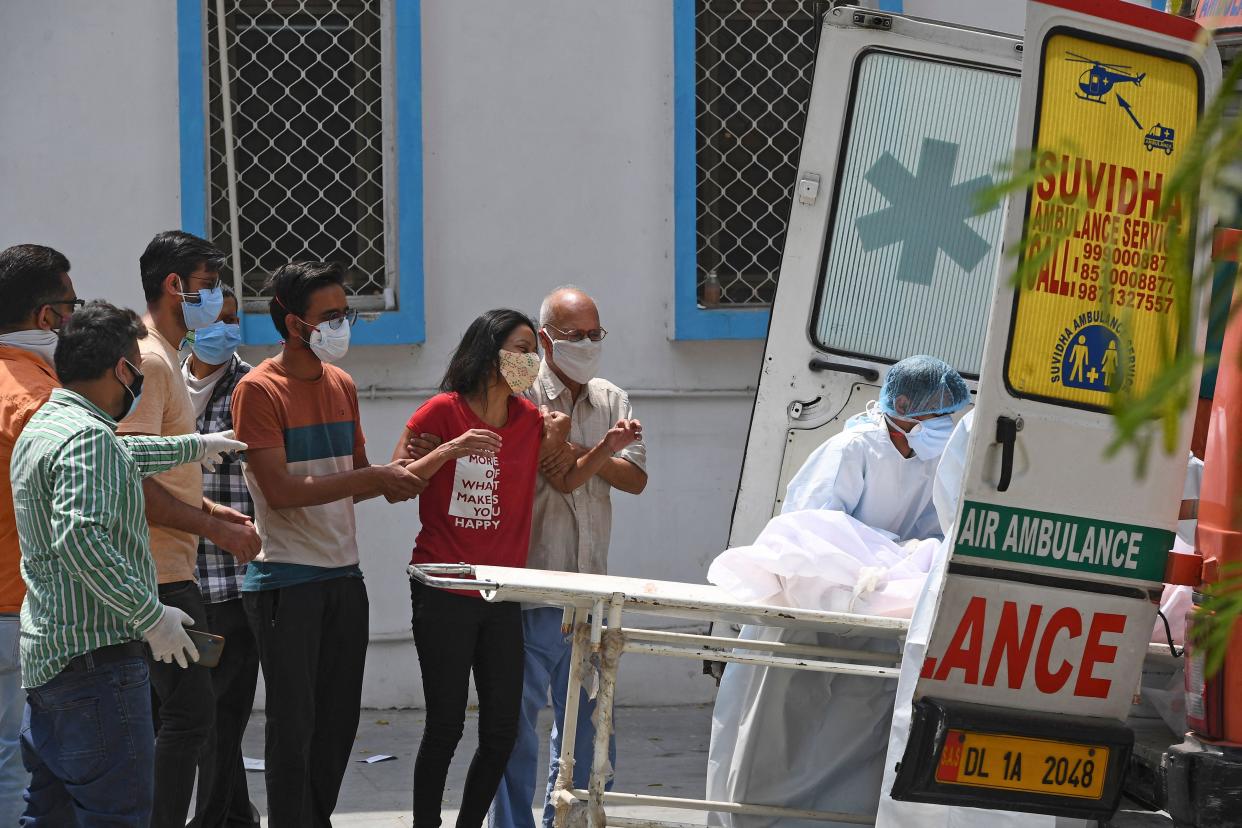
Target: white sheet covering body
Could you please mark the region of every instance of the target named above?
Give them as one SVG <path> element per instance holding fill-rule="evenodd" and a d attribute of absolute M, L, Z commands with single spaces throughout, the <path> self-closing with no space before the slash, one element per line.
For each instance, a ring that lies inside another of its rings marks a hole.
<path fill-rule="evenodd" d="M 814 509 L 784 514 L 770 520 L 753 545 L 724 551 L 710 565 L 707 580 L 743 602 L 909 618 L 921 593 L 941 540 L 937 538 L 896 543 L 889 534 L 873 528 L 840 511 Z"/>
<path fill-rule="evenodd" d="M 904 457 L 893 447 L 884 422 L 865 417 L 815 451 L 790 483 L 782 515 L 770 522 L 754 546 L 724 552 L 709 572 L 709 580 L 748 598 L 820 609 L 908 615 L 931 563 L 935 540 L 901 546 L 892 539 L 939 536 L 930 491 L 936 462 Z M 725 669 L 714 710 L 707 779 L 707 798 L 712 799 L 859 814 L 874 814 L 879 793 L 896 681 L 729 664 Z M 895 641 L 882 639 L 743 627 L 742 637 L 895 652 Z M 733 828 L 837 826 L 842 824 L 711 813 L 708 824 Z"/>

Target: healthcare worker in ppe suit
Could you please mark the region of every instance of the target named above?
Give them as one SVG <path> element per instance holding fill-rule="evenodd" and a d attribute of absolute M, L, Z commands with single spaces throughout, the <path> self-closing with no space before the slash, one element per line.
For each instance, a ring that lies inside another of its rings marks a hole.
<path fill-rule="evenodd" d="M 707 798 L 860 815 L 874 814 L 880 794 L 896 681 L 730 664 L 724 671 L 715 706 L 708 765 Z M 899 541 L 941 536 L 932 499 L 932 487 L 937 461 L 954 428 L 951 415 L 969 403 L 968 388 L 955 370 L 941 359 L 916 355 L 890 368 L 877 402 L 814 452 L 789 484 L 782 514 L 809 509 L 837 509 Z M 896 643 L 888 640 L 745 626 L 741 638 L 898 652 Z M 842 823 L 712 813 L 708 824 L 733 828 L 838 826 Z"/>

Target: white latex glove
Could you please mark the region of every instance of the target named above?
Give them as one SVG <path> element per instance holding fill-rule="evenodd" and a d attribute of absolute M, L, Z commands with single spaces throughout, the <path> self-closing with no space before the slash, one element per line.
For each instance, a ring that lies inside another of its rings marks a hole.
<path fill-rule="evenodd" d="M 203 457 L 199 461 L 206 471 L 214 471 L 217 465 L 222 459 L 222 454 L 243 451 L 248 447 L 246 443 L 236 440 L 233 429 L 226 431 L 201 435 L 204 451 Z"/>
<path fill-rule="evenodd" d="M 143 635 L 152 650 L 153 657 L 162 662 L 171 663 L 175 660 L 180 667 L 185 668 L 191 663 L 200 660 L 196 645 L 186 632 L 184 628 L 194 624 L 193 618 L 178 608 L 165 605 L 160 619 L 153 628 Z"/>

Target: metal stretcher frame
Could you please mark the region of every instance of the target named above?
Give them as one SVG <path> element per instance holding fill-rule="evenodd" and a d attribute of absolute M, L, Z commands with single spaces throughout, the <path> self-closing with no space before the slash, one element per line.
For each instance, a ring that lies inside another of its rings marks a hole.
<path fill-rule="evenodd" d="M 683 823 L 606 816 L 605 805 L 642 806 L 873 825 L 875 815 L 806 810 L 766 804 L 727 802 L 604 791 L 611 772 L 608 755 L 615 687 L 622 652 L 698 660 L 708 659 L 740 664 L 888 679 L 898 678 L 900 653 L 748 640 L 743 645 L 731 638 L 621 626 L 623 611 L 703 621 L 716 621 L 834 633 L 859 632 L 868 637 L 904 638 L 910 623 L 904 619 L 740 603 L 713 586 L 610 576 L 459 564 L 423 564 L 408 567 L 409 575 L 429 588 L 478 590 L 487 601 L 514 601 L 563 607 L 565 625 L 574 631 L 559 771 L 553 795 L 556 828 L 585 823 L 589 828 L 666 826 L 677 828 Z M 579 697 L 584 678 L 593 673 L 598 679 L 596 698 L 597 721 L 588 789 L 574 788 L 573 777 Z"/>

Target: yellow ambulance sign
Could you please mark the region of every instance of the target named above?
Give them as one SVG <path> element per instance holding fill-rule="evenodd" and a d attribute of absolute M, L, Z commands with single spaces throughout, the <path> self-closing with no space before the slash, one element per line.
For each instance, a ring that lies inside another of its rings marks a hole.
<path fill-rule="evenodd" d="M 1176 294 L 1168 265 L 1170 218 L 1192 208 L 1166 194 L 1174 168 L 1192 140 L 1199 112 L 1201 79 L 1191 63 L 1067 34 L 1057 34 L 1046 40 L 1034 148 L 1038 177 L 1030 192 L 1023 259 L 1031 263 L 1019 288 L 1007 368 L 1008 385 L 1018 395 L 1107 409 L 1115 391 L 1141 392 L 1148 387 L 1177 342 Z"/>

